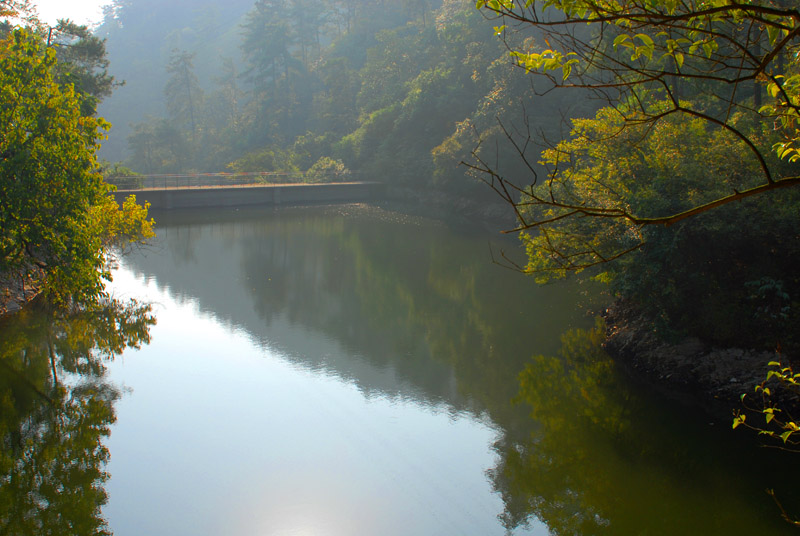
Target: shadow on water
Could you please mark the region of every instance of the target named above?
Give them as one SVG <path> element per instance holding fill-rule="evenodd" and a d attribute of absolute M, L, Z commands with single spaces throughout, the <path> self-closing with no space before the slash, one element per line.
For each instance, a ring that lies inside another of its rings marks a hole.
<path fill-rule="evenodd" d="M 21 535 L 102 535 L 110 532 L 101 514 L 101 507 L 108 500 L 103 485 L 108 476 L 104 469 L 110 455 L 103 442 L 115 420 L 114 404 L 120 395 L 119 390 L 105 379 L 105 362 L 112 359 L 127 348 L 136 348 L 149 342 L 149 329 L 156 322 L 147 305 L 108 300 L 99 305 L 67 311 L 51 311 L 30 307 L 0 321 L 0 463 L 0 534 Z"/>
<path fill-rule="evenodd" d="M 518 402 L 527 407 L 536 426 L 514 436 L 506 434 L 496 446 L 501 460 L 491 473 L 495 488 L 501 494 L 505 505 L 503 522 L 509 530 L 535 518 L 546 523 L 552 534 L 792 534 L 796 531 L 781 519 L 779 510 L 764 491 L 774 487 L 779 496 L 797 505 L 796 478 L 792 455 L 756 447 L 751 437 L 710 425 L 702 414 L 677 411 L 628 381 L 602 347 L 604 328 L 599 318 L 596 328 L 570 330 L 562 336 L 562 347 L 557 356 L 535 355 L 520 374 Z"/>

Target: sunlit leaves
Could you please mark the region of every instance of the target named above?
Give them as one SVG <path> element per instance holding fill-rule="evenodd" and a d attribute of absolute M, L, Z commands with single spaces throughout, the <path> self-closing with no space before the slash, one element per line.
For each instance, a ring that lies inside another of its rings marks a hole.
<path fill-rule="evenodd" d="M 23 30 L 16 30 L 0 56 L 0 89 L 3 105 L 0 110 L 0 199 L 0 270 L 24 276 L 29 273 L 44 274 L 43 287 L 53 300 L 93 299 L 101 294 L 107 250 L 115 231 L 101 226 L 111 218 L 98 218 L 103 205 L 108 217 L 116 208 L 113 199 L 109 201 L 109 187 L 103 182 L 95 156 L 104 132 L 111 126 L 103 120 L 85 115 L 81 109 L 81 98 L 71 86 L 60 87 L 55 78 L 57 62 L 53 48 L 45 48 L 37 37 Z M 120 214 L 140 219 L 130 224 L 143 230 L 150 228 L 140 213 L 130 210 Z"/>
<path fill-rule="evenodd" d="M 766 87 L 768 95 L 772 98 L 772 102 L 763 106 L 759 111 L 763 115 L 774 118 L 776 129 L 781 133 L 784 140 L 773 145 L 773 149 L 779 158 L 793 162 L 800 162 L 800 72 L 773 75 Z M 792 64 L 794 71 L 800 70 L 800 65 Z"/>
<path fill-rule="evenodd" d="M 514 8 L 514 0 L 478 0 L 476 3 L 476 8 L 480 9 L 486 7 L 494 11 L 498 11 L 502 9 L 506 9 L 509 10 Z"/>
<path fill-rule="evenodd" d="M 547 49 L 540 53 L 526 53 L 513 51 L 509 54 L 518 61 L 518 63 L 528 71 L 539 71 L 546 72 L 560 69 L 562 72 L 562 80 L 566 80 L 569 76 L 573 67 L 579 63 L 575 53 L 568 53 L 565 55 L 557 51 Z"/>
<path fill-rule="evenodd" d="M 746 409 L 764 415 L 764 425 L 751 424 L 746 415 L 740 411 L 735 413 L 732 428 L 736 428 L 742 425 L 758 432 L 760 435 L 780 440 L 782 445 L 797 448 L 800 444 L 800 420 L 793 417 L 787 408 L 779 408 L 773 400 L 773 396 L 780 391 L 784 397 L 788 394 L 795 397 L 800 394 L 800 373 L 795 373 L 791 366 L 784 366 L 778 361 L 772 361 L 767 364 L 770 368 L 764 381 L 760 384 L 755 386 L 755 393 L 761 395 L 761 408 L 756 408 L 749 405 L 747 394 L 742 394 L 742 401 Z"/>
<path fill-rule="evenodd" d="M 746 419 L 746 415 L 738 415 L 734 417 L 732 428 L 735 429 L 739 426 L 744 423 Z"/>
<path fill-rule="evenodd" d="M 542 280 L 599 265 L 639 248 L 647 237 L 639 221 L 657 214 L 680 210 L 721 194 L 732 185 L 748 180 L 758 170 L 752 164 L 743 166 L 739 162 L 742 146 L 725 133 L 711 134 L 702 120 L 683 121 L 677 116 L 669 116 L 653 129 L 645 123 L 635 127 L 628 125 L 622 111 L 604 107 L 594 118 L 574 120 L 570 137 L 542 153 L 542 162 L 551 172 L 546 180 L 521 192 L 519 207 L 523 218 L 533 225 L 522 236 L 529 258 L 526 268 Z M 708 183 L 709 166 L 724 174 L 724 178 L 713 184 Z"/>
<path fill-rule="evenodd" d="M 798 57 L 792 47 L 799 30 L 800 20 L 791 9 L 757 3 L 732 3 L 727 0 L 703 0 L 685 3 L 674 0 L 545 0 L 535 11 L 529 2 L 477 2 L 478 8 L 493 12 L 498 18 L 531 24 L 560 37 L 560 47 L 554 47 L 545 39 L 546 47 L 536 50 L 511 50 L 515 60 L 529 71 L 547 75 L 555 85 L 601 88 L 606 85 L 626 88 L 624 92 L 637 93 L 634 88 L 648 86 L 647 91 L 668 95 L 671 90 L 666 82 L 673 75 L 686 76 L 689 83 L 702 79 L 720 84 L 720 90 L 709 92 L 719 99 L 730 86 L 747 83 L 765 84 L 772 101 L 761 109 L 762 114 L 775 119 L 785 139 L 773 147 L 778 157 L 793 163 L 800 162 L 800 130 L 798 126 Z M 586 23 L 597 40 L 590 44 L 576 37 L 575 30 Z M 610 79 L 592 74 L 588 79 L 567 81 L 578 68 L 582 74 L 604 72 Z M 562 77 L 552 76 L 559 69 Z M 737 102 L 731 106 L 748 106 Z"/>

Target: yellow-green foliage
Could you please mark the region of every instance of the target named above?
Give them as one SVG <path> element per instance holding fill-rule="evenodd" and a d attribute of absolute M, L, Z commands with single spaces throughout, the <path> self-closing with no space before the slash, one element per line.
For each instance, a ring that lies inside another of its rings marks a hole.
<path fill-rule="evenodd" d="M 737 410 L 731 427 L 736 428 L 742 425 L 757 431 L 761 435 L 774 439 L 779 439 L 783 446 L 794 448 L 800 447 L 800 421 L 792 413 L 791 408 L 781 406 L 772 399 L 774 394 L 789 392 L 795 399 L 800 393 L 800 373 L 795 373 L 791 366 L 785 366 L 776 360 L 769 363 L 770 369 L 764 382 L 754 387 L 755 395 L 761 395 L 761 408 L 750 407 L 746 393 L 741 397 L 745 407 L 758 413 L 764 418 L 763 422 L 754 423 L 754 418 L 747 421 L 747 414 Z"/>
<path fill-rule="evenodd" d="M 0 151 L 0 257 L 0 270 L 23 275 L 33 272 L 44 273 L 43 290 L 56 300 L 91 299 L 101 293 L 108 248 L 115 240 L 136 241 L 152 236 L 152 222 L 146 219 L 146 210 L 129 201 L 123 211 L 119 210 L 103 180 L 95 154 L 104 131 L 111 126 L 102 119 L 84 115 L 81 111 L 81 95 L 75 93 L 72 86 L 59 86 L 53 77 L 57 61 L 52 48 L 44 48 L 38 38 L 19 28 L 0 47 Z"/>
<path fill-rule="evenodd" d="M 528 269 L 543 280 L 600 264 L 642 246 L 646 240 L 645 232 L 639 220 L 677 213 L 712 200 L 736 188 L 750 187 L 759 175 L 757 163 L 745 155 L 746 147 L 729 132 L 710 129 L 706 121 L 671 115 L 654 125 L 646 123 L 637 126 L 611 106 L 598 111 L 594 118 L 574 120 L 570 137 L 542 153 L 542 162 L 550 171 L 549 179 L 521 196 L 522 212 L 532 220 L 548 222 L 522 235 L 529 257 Z M 540 203 L 537 199 L 553 200 L 553 203 Z M 750 128 L 740 120 L 741 128 Z M 754 140 L 761 135 L 753 132 Z"/>

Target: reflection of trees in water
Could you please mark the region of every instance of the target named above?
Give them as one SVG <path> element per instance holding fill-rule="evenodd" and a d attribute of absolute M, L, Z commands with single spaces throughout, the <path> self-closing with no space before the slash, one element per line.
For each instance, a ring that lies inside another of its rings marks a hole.
<path fill-rule="evenodd" d="M 539 425 L 527 438 L 523 436 L 516 441 L 505 438 L 497 445 L 503 459 L 492 475 L 507 507 L 502 518 L 507 528 L 518 527 L 533 515 L 547 524 L 554 534 L 596 534 L 608 523 L 602 509 L 585 500 L 587 481 L 591 482 L 598 468 L 593 466 L 593 453 L 602 450 L 605 433 L 620 434 L 629 426 L 628 413 L 630 394 L 624 390 L 608 389 L 615 384 L 614 365 L 601 349 L 602 331 L 597 328 L 589 331 L 573 330 L 562 336 L 563 347 L 558 357 L 536 355 L 519 375 L 520 390 L 518 399 L 529 406 L 532 419 Z"/>
<path fill-rule="evenodd" d="M 389 370 L 425 394 L 427 399 L 448 401 L 457 410 L 506 406 L 512 396 L 516 375 L 532 345 L 547 345 L 554 325 L 563 326 L 581 315 L 574 306 L 562 306 L 555 312 L 547 307 L 565 296 L 564 289 L 519 288 L 519 279 L 498 276 L 499 267 L 492 265 L 483 241 L 453 233 L 446 226 L 427 221 L 405 225 L 370 214 L 352 214 L 345 218 L 327 214 L 307 214 L 300 217 L 253 222 L 249 236 L 240 236 L 244 279 L 251 286 L 254 309 L 267 325 L 281 318 L 326 334 L 356 355 L 380 369 Z M 510 297 L 519 298 L 521 302 L 509 304 Z"/>
<path fill-rule="evenodd" d="M 431 357 L 431 350 L 425 342 L 426 323 L 433 311 L 420 312 L 416 304 L 424 290 L 428 261 L 427 254 L 417 254 L 412 265 L 407 264 L 406 238 L 398 225 L 388 233 L 386 222 L 346 218 L 329 214 L 266 222 L 254 225 L 253 234 L 242 238 L 242 268 L 244 279 L 252 286 L 253 308 L 266 326 L 285 322 L 326 336 L 344 348 L 343 359 L 313 365 L 314 355 L 293 356 L 313 366 L 322 366 L 343 377 L 354 380 L 366 391 L 386 389 L 413 390 L 426 401 L 446 401 L 463 410 L 466 402 L 456 396 L 451 368 Z M 393 378 L 397 384 L 381 383 L 374 371 L 381 371 Z M 419 242 L 430 243 L 431 237 L 420 238 Z"/>
<path fill-rule="evenodd" d="M 501 438 L 495 446 L 501 459 L 490 475 L 506 506 L 501 520 L 510 531 L 536 517 L 547 525 L 553 535 L 615 534 L 780 534 L 791 529 L 781 521 L 763 490 L 776 485 L 791 486 L 790 474 L 781 482 L 767 481 L 786 460 L 785 456 L 755 468 L 745 462 L 756 453 L 748 446 L 734 443 L 704 421 L 698 426 L 690 416 L 663 410 L 628 381 L 624 381 L 611 358 L 602 350 L 603 325 L 590 330 L 571 330 L 562 337 L 562 348 L 557 356 L 536 355 L 519 375 L 519 401 L 529 408 L 531 419 L 527 431 L 518 430 Z"/>
<path fill-rule="evenodd" d="M 781 484 L 758 478 L 758 473 L 775 474 L 771 469 L 743 467 L 749 452 L 727 444 L 722 432 L 657 407 L 627 381 L 619 381 L 615 367 L 599 346 L 603 334 L 599 330 L 573 331 L 564 336 L 560 353 L 556 335 L 582 319 L 576 290 L 557 285 L 537 287 L 490 265 L 483 240 L 476 241 L 435 225 L 399 225 L 387 219 L 356 213 L 345 217 L 317 208 L 310 210 L 201 215 L 215 221 L 207 224 L 186 218 L 158 230 L 166 252 L 189 238 L 197 264 L 162 257 L 138 266 L 177 296 L 192 296 L 203 309 L 248 331 L 255 338 L 291 349 L 292 338 L 324 336 L 348 350 L 334 362 L 323 355 L 290 355 L 291 359 L 311 368 L 322 367 L 369 390 L 385 389 L 422 402 L 446 402 L 454 411 L 478 408 L 498 429 L 498 461 L 490 476 L 505 505 L 504 520 L 510 531 L 537 516 L 556 534 L 702 534 L 781 533 L 782 526 L 762 488 Z M 371 383 L 374 370 L 389 370 L 395 385 Z M 336 353 L 335 345 L 320 344 L 311 349 Z M 509 404 L 519 390 L 520 405 Z"/>
<path fill-rule="evenodd" d="M 0 322 L 0 477 L 0 534 L 73 535 L 94 535 L 111 534 L 99 510 L 107 499 L 103 485 L 108 476 L 104 468 L 110 454 L 102 443 L 115 419 L 113 404 L 119 396 L 118 390 L 106 381 L 104 361 L 112 359 L 127 347 L 138 347 L 149 342 L 149 329 L 155 322 L 149 306 L 110 300 L 98 306 L 62 311 L 26 310 Z"/>

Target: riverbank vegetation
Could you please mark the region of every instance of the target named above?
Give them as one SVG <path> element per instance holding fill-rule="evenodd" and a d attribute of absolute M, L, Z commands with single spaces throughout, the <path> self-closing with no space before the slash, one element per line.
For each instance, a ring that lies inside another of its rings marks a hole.
<path fill-rule="evenodd" d="M 0 1 L 0 16 L 8 18 L 0 24 L 0 254 L 0 316 L 41 294 L 43 307 L 0 318 L 0 483 L 0 532 L 14 534 L 111 534 L 100 512 L 108 497 L 103 486 L 108 477 L 105 467 L 110 454 L 104 443 L 115 420 L 114 404 L 121 392 L 104 378 L 106 360 L 149 341 L 149 329 L 155 322 L 148 305 L 119 302 L 106 294 L 105 286 L 114 252 L 153 236 L 153 222 L 147 218 L 147 209 L 130 196 L 120 208 L 100 172 L 96 152 L 110 124 L 95 115 L 96 106 L 115 84 L 107 72 L 103 42 L 85 28 L 63 20 L 55 29 L 44 28 L 27 2 Z"/>
<path fill-rule="evenodd" d="M 548 13 L 513 2 L 479 2 L 513 34 L 520 26 L 544 29 L 549 45 L 528 51 L 512 45 L 512 56 L 527 70 L 546 79 L 554 88 L 577 87 L 588 91 L 605 106 L 592 118 L 573 120 L 570 135 L 540 154 L 548 173 L 523 180 L 496 172 L 490 164 L 477 167 L 491 177 L 494 188 L 515 208 L 530 260 L 525 268 L 542 279 L 598 267 L 600 277 L 613 282 L 618 293 L 634 301 L 658 321 L 718 343 L 798 350 L 794 326 L 800 325 L 800 281 L 791 268 L 800 257 L 797 211 L 800 206 L 800 158 L 797 152 L 798 65 L 796 36 L 800 22 L 796 10 L 764 5 L 642 3 L 634 0 L 603 6 L 581 1 L 545 2 Z"/>
<path fill-rule="evenodd" d="M 15 27 L 7 20 L 2 27 L 0 46 L 0 88 L 3 104 L 0 111 L 0 260 L 5 299 L 27 299 L 26 286 L 42 292 L 50 300 L 61 304 L 93 302 L 103 295 L 103 280 L 109 278 L 108 264 L 112 249 L 153 237 L 152 221 L 147 219 L 147 207 L 138 205 L 132 196 L 120 208 L 110 195 L 111 189 L 103 180 L 95 154 L 109 124 L 94 115 L 97 102 L 111 90 L 113 80 L 104 70 L 102 43 L 84 28 L 63 21 L 54 33 L 45 31 L 35 18 L 28 18 L 28 27 Z M 26 15 L 9 7 L 2 12 L 7 16 Z"/>

